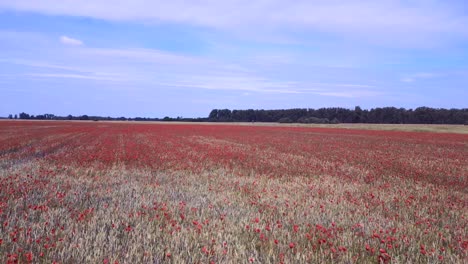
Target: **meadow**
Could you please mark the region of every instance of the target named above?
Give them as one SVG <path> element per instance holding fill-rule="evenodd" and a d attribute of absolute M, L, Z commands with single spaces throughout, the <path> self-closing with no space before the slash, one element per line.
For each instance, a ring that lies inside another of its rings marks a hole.
<path fill-rule="evenodd" d="M 468 258 L 468 135 L 465 128 L 458 125 L 453 133 L 449 128 L 413 128 L 419 131 L 398 131 L 398 125 L 382 131 L 380 127 L 314 127 L 195 124 L 148 124 L 124 122 L 1 121 L 0 126 L 0 262 L 5 263 L 466 263 Z"/>

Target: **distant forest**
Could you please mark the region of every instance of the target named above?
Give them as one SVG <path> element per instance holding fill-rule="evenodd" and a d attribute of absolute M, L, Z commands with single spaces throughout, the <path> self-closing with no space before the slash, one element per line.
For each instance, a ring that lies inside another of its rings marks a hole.
<path fill-rule="evenodd" d="M 341 108 L 337 107 L 314 109 L 307 108 L 276 110 L 239 110 L 217 109 L 211 111 L 208 118 L 209 121 L 228 122 L 269 122 L 292 123 L 366 123 L 389 124 L 466 124 L 468 121 L 468 108 L 458 109 L 445 109 L 439 108 L 419 107 L 415 109 L 410 109 L 391 107 L 375 108 L 368 110 L 364 110 L 357 106 L 353 109 Z"/>
<path fill-rule="evenodd" d="M 135 117 L 136 118 L 118 117 L 108 117 L 83 115 L 79 116 L 57 116 L 52 114 L 32 115 L 23 112 L 18 115 L 9 115 L 8 119 L 45 120 L 83 120 L 106 121 L 176 121 L 199 122 L 268 122 L 291 123 L 318 123 L 325 124 L 348 123 L 365 123 L 388 124 L 468 124 L 468 108 L 458 109 L 450 109 L 423 107 L 419 107 L 415 109 L 410 109 L 391 107 L 375 108 L 368 110 L 356 106 L 354 109 L 350 109 L 337 107 L 314 109 L 306 108 L 271 110 L 256 110 L 252 109 L 244 110 L 215 109 L 211 111 L 207 117 L 201 118 L 165 117 L 161 119 L 157 118 Z"/>

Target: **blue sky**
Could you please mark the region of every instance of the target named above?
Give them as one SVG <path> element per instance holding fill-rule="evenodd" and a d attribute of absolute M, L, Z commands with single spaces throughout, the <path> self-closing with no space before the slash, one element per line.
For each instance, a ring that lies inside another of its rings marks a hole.
<path fill-rule="evenodd" d="M 468 1 L 411 0 L 407 1 L 327 0 L 292 1 L 280 0 L 249 1 L 245 0 L 154 1 L 136 0 L 132 1 L 0 0 L 0 116 L 22 112 L 33 114 L 53 113 L 60 115 L 146 116 L 151 117 L 177 116 L 190 117 L 207 116 L 212 108 L 246 109 L 315 108 L 332 106 L 369 108 L 383 106 L 393 106 L 411 108 L 419 106 L 466 108 L 468 95 Z"/>

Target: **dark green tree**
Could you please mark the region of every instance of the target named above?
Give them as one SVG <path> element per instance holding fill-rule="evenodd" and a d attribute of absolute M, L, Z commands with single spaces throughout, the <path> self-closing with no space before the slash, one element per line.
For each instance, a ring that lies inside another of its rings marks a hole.
<path fill-rule="evenodd" d="M 19 114 L 19 118 L 22 119 L 30 119 L 30 115 L 26 113 L 23 112 Z"/>

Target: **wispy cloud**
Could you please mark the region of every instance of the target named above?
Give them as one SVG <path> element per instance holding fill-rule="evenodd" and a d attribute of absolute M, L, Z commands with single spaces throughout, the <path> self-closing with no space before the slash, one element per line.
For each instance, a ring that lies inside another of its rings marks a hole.
<path fill-rule="evenodd" d="M 88 72 L 90 71 L 83 68 L 80 68 L 74 67 L 55 64 L 52 64 L 48 62 L 39 61 L 23 59 L 0 59 L 0 62 L 13 64 L 18 65 L 26 66 L 35 68 L 50 69 L 63 70 L 67 71 L 80 72 Z"/>
<path fill-rule="evenodd" d="M 101 81 L 122 81 L 125 80 L 116 76 L 108 75 L 110 76 L 102 75 L 95 75 L 75 74 L 55 73 L 27 73 L 29 74 L 25 74 L 25 76 L 33 77 L 46 78 L 55 78 L 76 79 L 94 80 Z"/>
<path fill-rule="evenodd" d="M 233 97 L 229 107 L 244 108 L 245 104 L 239 100 L 248 100 L 251 104 L 256 103 L 257 107 L 276 107 L 263 105 L 255 101 L 266 101 L 272 98 L 278 102 L 294 106 L 296 100 L 303 100 L 302 106 L 314 106 L 313 101 L 325 105 L 334 100 L 350 99 L 355 101 L 370 100 L 382 95 L 378 83 L 361 78 L 350 69 L 321 68 L 317 66 L 309 67 L 297 63 L 298 58 L 288 53 L 276 55 L 274 51 L 259 51 L 258 57 L 248 55 L 227 57 L 206 55 L 191 55 L 186 53 L 149 48 L 100 48 L 89 45 L 82 45 L 71 49 L 57 42 L 54 36 L 49 36 L 51 41 L 32 47 L 28 47 L 28 52 L 8 54 L 3 54 L 0 60 L 0 67 L 15 70 L 5 74 L 15 75 L 10 84 L 20 79 L 33 90 L 40 86 L 43 91 L 50 89 L 57 89 L 64 93 L 70 90 L 88 90 L 94 93 L 101 93 L 102 98 L 117 98 L 112 95 L 102 94 L 110 90 L 123 94 L 122 98 L 128 99 L 130 95 L 149 101 L 172 100 L 174 94 L 186 101 L 194 101 L 202 99 L 207 94 L 213 104 L 203 103 L 206 108 L 223 105 L 220 98 Z M 11 36 L 5 41 L 15 41 Z M 262 63 L 252 63 L 252 58 Z M 274 67 L 268 66 L 276 62 Z M 234 96 L 243 97 L 238 99 Z"/>
<path fill-rule="evenodd" d="M 78 46 L 83 45 L 83 42 L 80 40 L 66 36 L 61 36 L 60 38 L 60 42 L 63 44 L 67 45 Z"/>
<path fill-rule="evenodd" d="M 197 64 L 208 60 L 203 58 L 192 56 L 180 55 L 173 53 L 160 50 L 152 49 L 144 49 L 140 48 L 124 49 L 100 48 L 88 48 L 75 51 L 87 56 L 92 56 L 105 57 L 113 59 L 126 59 L 131 60 L 137 62 L 148 62 L 172 64 Z"/>
<path fill-rule="evenodd" d="M 265 32 L 275 32 L 274 36 L 281 36 L 280 32 L 286 33 L 299 31 L 312 32 L 327 32 L 367 41 L 390 45 L 422 43 L 433 41 L 442 41 L 441 36 L 467 39 L 468 35 L 468 18 L 458 6 L 456 1 L 413 1 L 391 0 L 384 1 L 362 0 L 335 1 L 325 0 L 310 1 L 306 0 L 288 1 L 280 0 L 260 1 L 238 0 L 213 1 L 209 0 L 193 1 L 173 0 L 175 1 L 149 0 L 121 1 L 103 0 L 81 1 L 79 6 L 74 1 L 52 0 L 37 1 L 33 0 L 2 0 L 0 4 L 1 9 L 29 11 L 58 15 L 85 16 L 100 19 L 118 21 L 135 21 L 143 23 L 159 23 L 164 22 L 206 27 L 234 32 L 256 32 L 258 36 Z"/>
<path fill-rule="evenodd" d="M 314 94 L 325 96 L 337 97 L 350 98 L 358 98 L 369 97 L 382 96 L 383 94 L 382 92 L 374 91 L 359 90 L 355 90 L 355 91 L 332 92 L 317 92 Z"/>
<path fill-rule="evenodd" d="M 445 72 L 417 72 L 419 73 L 410 74 L 400 79 L 402 82 L 411 83 L 419 80 L 428 79 L 438 78 L 443 77 L 449 75 L 449 74 Z"/>
<path fill-rule="evenodd" d="M 298 89 L 297 83 L 280 81 L 254 76 L 245 75 L 241 73 L 233 73 L 225 72 L 224 75 L 205 75 L 183 76 L 173 78 L 171 82 L 161 83 L 161 85 L 176 87 L 182 87 L 199 89 L 240 91 L 251 92 L 281 94 L 296 94 L 305 92 Z"/>
<path fill-rule="evenodd" d="M 414 79 L 409 77 L 403 77 L 405 78 L 401 78 L 401 82 L 410 83 L 414 82 Z"/>
<path fill-rule="evenodd" d="M 442 73 L 426 72 L 420 72 L 412 75 L 414 78 L 418 78 L 427 79 L 440 77 L 446 75 Z"/>
<path fill-rule="evenodd" d="M 110 49 L 83 47 L 77 50 L 70 51 L 66 49 L 60 51 L 57 55 L 61 60 L 54 62 L 58 58 L 49 58 L 49 61 L 29 60 L 13 58 L 0 60 L 0 62 L 32 67 L 37 72 L 25 72 L 23 76 L 38 79 L 54 79 L 96 81 L 102 82 L 111 81 L 114 85 L 131 83 L 137 86 L 147 86 L 160 87 L 157 89 L 177 88 L 220 91 L 238 91 L 244 93 L 283 94 L 313 94 L 327 96 L 347 97 L 372 96 L 372 93 L 365 93 L 361 91 L 377 88 L 373 85 L 363 84 L 313 82 L 309 80 L 295 81 L 268 76 L 245 66 L 209 59 L 194 56 L 182 55 L 151 49 Z"/>
<path fill-rule="evenodd" d="M 358 84 L 340 83 L 311 83 L 311 85 L 327 87 L 341 87 L 358 88 L 375 88 L 375 86 L 374 85 L 362 84 Z"/>

